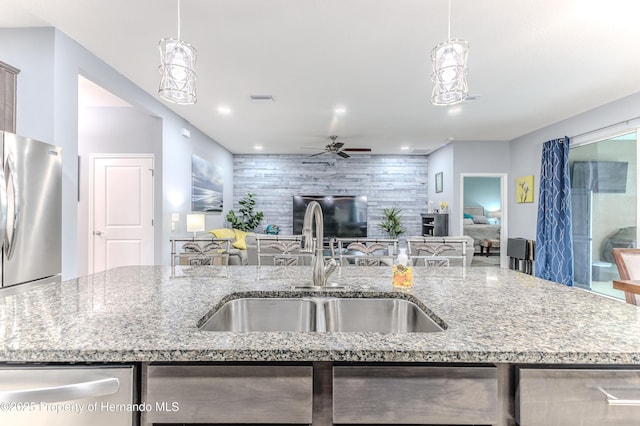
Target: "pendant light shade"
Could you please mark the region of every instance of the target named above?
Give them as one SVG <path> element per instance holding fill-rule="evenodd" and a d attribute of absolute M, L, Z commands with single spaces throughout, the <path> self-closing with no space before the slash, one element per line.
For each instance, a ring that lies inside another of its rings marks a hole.
<path fill-rule="evenodd" d="M 431 100 L 432 104 L 437 105 L 453 105 L 462 102 L 468 98 L 468 84 L 467 80 L 468 70 L 467 60 L 468 56 L 468 42 L 464 40 L 457 39 L 446 41 L 438 44 L 432 51 L 431 56 L 433 67 L 432 79 L 433 89 Z"/>
<path fill-rule="evenodd" d="M 468 57 L 469 47 L 467 41 L 460 39 L 451 39 L 451 0 L 449 0 L 448 25 L 448 36 L 447 41 L 437 44 L 433 49 L 431 53 L 431 59 L 433 67 L 432 77 L 433 89 L 431 99 L 432 105 L 442 105 L 447 106 L 456 104 L 465 101 L 469 95 L 467 79 L 468 71 Z"/>
<path fill-rule="evenodd" d="M 189 44 L 182 41 L 171 38 L 163 38 L 159 44 L 161 60 L 160 70 L 161 76 L 159 91 L 159 96 L 165 100 L 179 104 L 194 104 L 197 100 L 195 88 L 196 74 L 194 70 L 197 57 L 197 52 L 194 47 Z"/>
<path fill-rule="evenodd" d="M 180 1 L 178 0 L 178 38 L 164 38 L 160 40 L 159 45 L 161 64 L 159 68 L 161 76 L 159 91 L 159 96 L 163 99 L 178 104 L 194 104 L 197 100 L 195 86 L 197 75 L 195 71 L 195 66 L 197 58 L 197 51 L 193 46 L 185 42 L 180 39 Z"/>

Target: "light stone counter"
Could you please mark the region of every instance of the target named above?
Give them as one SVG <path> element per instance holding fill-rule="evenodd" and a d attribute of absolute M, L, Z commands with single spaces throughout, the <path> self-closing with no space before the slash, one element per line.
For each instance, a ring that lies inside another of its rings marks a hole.
<path fill-rule="evenodd" d="M 414 296 L 447 326 L 445 332 L 393 334 L 367 333 L 236 333 L 199 331 L 195 324 L 217 306 L 237 294 L 246 296 L 261 292 L 301 295 L 291 290 L 292 284 L 309 283 L 311 275 L 310 267 L 262 267 L 258 282 L 255 267 L 230 267 L 230 277 L 225 277 L 224 269 L 212 267 L 177 268 L 176 277 L 171 277 L 171 267 L 148 266 L 120 268 L 60 283 L 40 285 L 18 293 L 0 291 L 0 362 L 120 362 L 143 361 L 365 361 L 498 363 L 640 364 L 640 308 L 622 302 L 535 278 L 518 272 L 493 268 L 466 268 L 415 269 L 415 286 L 407 293 Z M 333 280 L 349 286 L 348 290 L 330 292 L 337 296 L 362 296 L 363 292 L 381 293 L 392 292 L 390 267 L 343 268 L 342 277 L 332 276 Z"/>

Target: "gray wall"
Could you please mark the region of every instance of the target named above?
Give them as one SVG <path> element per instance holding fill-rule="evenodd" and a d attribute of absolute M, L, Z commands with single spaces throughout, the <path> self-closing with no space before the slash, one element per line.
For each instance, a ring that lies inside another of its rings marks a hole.
<path fill-rule="evenodd" d="M 231 153 L 197 130 L 153 96 L 145 92 L 108 65 L 61 32 L 52 28 L 17 29 L 0 29 L 0 60 L 19 68 L 17 100 L 17 133 L 63 147 L 63 181 L 62 196 L 63 210 L 62 275 L 64 279 L 77 276 L 78 240 L 77 224 L 78 220 L 77 196 L 78 180 L 78 74 L 83 75 L 133 105 L 162 120 L 162 176 L 156 178 L 156 184 L 162 187 L 162 210 L 156 213 L 156 226 L 161 226 L 161 238 L 156 239 L 156 252 L 162 252 L 162 263 L 169 263 L 169 238 L 173 235 L 171 231 L 171 212 L 185 213 L 190 209 L 191 153 L 207 158 L 214 158 L 225 170 L 225 205 L 232 204 L 233 162 Z M 222 222 L 221 215 L 214 216 L 207 219 L 211 227 Z M 191 129 L 191 138 L 187 140 L 180 135 L 183 127 Z M 148 71 L 150 78 L 158 78 L 157 69 Z"/>
<path fill-rule="evenodd" d="M 86 107 L 79 110 L 78 151 L 80 165 L 79 176 L 78 231 L 78 254 L 77 259 L 78 275 L 85 275 L 88 271 L 88 248 L 91 231 L 89 227 L 89 191 L 88 184 L 90 179 L 89 170 L 90 166 L 89 155 L 97 153 L 135 153 L 154 154 L 154 176 L 162 176 L 162 124 L 160 119 L 136 108 L 130 107 Z M 162 211 L 162 188 L 161 184 L 156 184 L 154 190 L 154 211 Z M 160 242 L 162 238 L 162 226 L 155 226 L 154 238 L 156 242 Z M 158 264 L 162 262 L 161 250 L 155 250 L 154 262 Z"/>
<path fill-rule="evenodd" d="M 571 137 L 593 131 L 595 136 L 612 136 L 612 132 L 620 134 L 635 127 L 624 124 L 625 121 L 640 117 L 640 92 L 562 121 L 513 140 L 510 144 L 510 158 L 509 162 L 512 176 L 534 175 L 534 203 L 528 203 L 516 204 L 514 197 L 509 197 L 509 236 L 535 239 L 537 218 L 538 195 L 542 148 L 544 142 L 566 136 Z M 509 179 L 509 193 L 515 194 L 515 179 Z M 598 132 L 595 131 L 604 127 L 608 128 Z"/>
<path fill-rule="evenodd" d="M 462 235 L 461 220 L 463 212 L 462 188 L 461 173 L 508 173 L 509 167 L 509 141 L 454 141 L 433 153 L 429 157 L 429 199 L 434 201 L 433 207 L 437 208 L 438 202 L 443 201 L 447 202 L 449 206 L 449 235 Z M 435 194 L 434 179 L 435 173 L 443 171 L 443 191 Z"/>
<path fill-rule="evenodd" d="M 426 212 L 427 197 L 428 161 L 427 156 L 402 156 L 354 155 L 348 159 L 312 158 L 300 155 L 234 155 L 234 209 L 238 209 L 237 201 L 250 192 L 256 193 L 257 209 L 263 211 L 265 216 L 260 228 L 272 223 L 280 227 L 283 234 L 292 234 L 292 195 L 366 195 L 368 199 L 368 237 L 380 237 L 385 236 L 377 225 L 382 219 L 382 210 L 396 205 L 401 208 L 404 214 L 403 224 L 409 231 L 401 237 L 421 234 L 420 213 Z"/>

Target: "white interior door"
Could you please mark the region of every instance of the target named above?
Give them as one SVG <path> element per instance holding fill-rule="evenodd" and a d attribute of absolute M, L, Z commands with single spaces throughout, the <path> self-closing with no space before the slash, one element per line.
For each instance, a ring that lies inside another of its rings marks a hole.
<path fill-rule="evenodd" d="M 120 266 L 133 265 L 149 265 L 153 263 L 153 155 L 129 156 L 117 155 L 111 156 L 92 156 L 91 163 L 90 215 L 89 274 Z"/>

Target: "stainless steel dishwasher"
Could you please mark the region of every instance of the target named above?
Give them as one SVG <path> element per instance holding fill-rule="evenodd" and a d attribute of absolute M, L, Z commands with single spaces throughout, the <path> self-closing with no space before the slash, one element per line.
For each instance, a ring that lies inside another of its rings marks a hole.
<path fill-rule="evenodd" d="M 133 401 L 134 390 L 134 366 L 113 366 L 103 367 L 83 366 L 79 367 L 53 366 L 22 367 L 1 365 L 0 370 L 0 424 L 16 426 L 29 425 L 66 426 L 132 426 L 136 408 Z"/>

